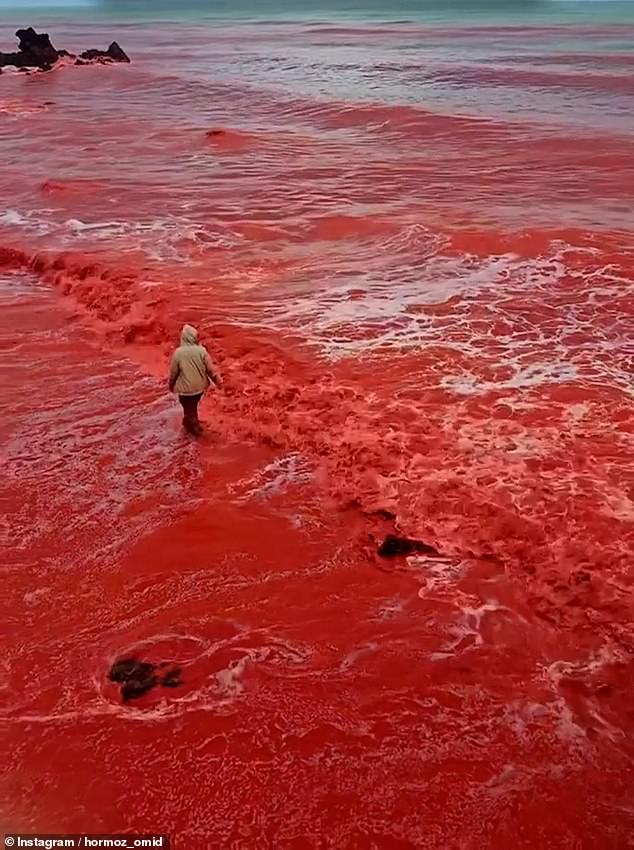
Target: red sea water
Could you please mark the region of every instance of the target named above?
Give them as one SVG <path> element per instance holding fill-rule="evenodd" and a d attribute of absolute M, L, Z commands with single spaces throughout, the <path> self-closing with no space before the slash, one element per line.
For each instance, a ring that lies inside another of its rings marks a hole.
<path fill-rule="evenodd" d="M 59 21 L 49 27 L 56 46 L 79 50 L 118 39 L 134 60 L 129 67 L 64 67 L 49 73 L 0 77 L 0 336 L 2 347 L 3 651 L 1 671 L 2 824 L 11 831 L 168 832 L 178 848 L 272 850 L 623 850 L 634 845 L 633 556 L 634 176 L 634 23 L 506 21 L 495 20 L 239 22 Z M 225 377 L 225 390 L 204 402 L 208 436 L 195 443 L 181 433 L 179 410 L 164 388 L 165 361 L 185 320 L 196 325 Z M 114 659 L 129 655 L 181 664 L 183 683 L 124 704 L 106 675 Z M 435 546 L 438 554 L 386 560 L 375 553 L 384 534 L 396 531 Z M 0 30 L 7 50 L 14 26 Z"/>

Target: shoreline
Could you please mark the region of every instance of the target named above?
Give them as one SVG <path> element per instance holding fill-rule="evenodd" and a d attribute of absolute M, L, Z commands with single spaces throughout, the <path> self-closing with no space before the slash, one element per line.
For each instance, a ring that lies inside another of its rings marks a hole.
<path fill-rule="evenodd" d="M 406 520 L 412 506 L 405 507 L 379 480 L 403 451 L 399 441 L 387 436 L 371 450 L 365 436 L 376 432 L 359 407 L 361 397 L 351 383 L 336 377 L 336 365 L 318 362 L 306 373 L 308 351 L 296 364 L 298 375 L 284 375 L 287 354 L 270 332 L 250 332 L 228 324 L 225 331 L 211 327 L 214 357 L 227 381 L 223 394 L 211 393 L 202 410 L 219 409 L 220 433 L 281 452 L 304 454 L 336 512 L 355 507 L 367 518 L 370 536 L 378 518 L 384 532 L 424 541 L 450 560 L 475 559 L 511 571 L 520 582 L 538 583 L 533 592 L 543 616 L 566 627 L 585 626 L 576 614 L 589 606 L 600 619 L 593 618 L 594 628 L 601 623 L 612 638 L 631 646 L 621 629 L 629 617 L 624 607 L 617 618 L 614 604 L 626 606 L 626 598 L 614 599 L 614 583 L 600 579 L 605 555 L 602 551 L 595 565 L 587 553 L 581 568 L 574 567 L 575 554 L 569 564 L 559 566 L 549 558 L 547 545 L 538 526 L 525 523 L 520 513 L 500 505 L 474 502 L 475 518 L 482 509 L 494 531 L 490 537 L 468 537 L 468 531 L 444 538 L 433 525 L 433 513 Z M 0 266 L 34 273 L 82 310 L 88 330 L 95 317 L 107 318 L 104 341 L 111 351 L 134 361 L 134 348 L 150 353 L 135 362 L 160 382 L 167 367 L 167 354 L 177 334 L 179 320 L 165 321 L 165 306 L 154 306 L 152 297 L 143 309 L 143 295 L 136 273 L 96 264 L 85 256 L 37 254 L 31 257 L 19 251 L 0 251 Z M 260 366 L 254 370 L 252 355 L 233 363 L 227 345 L 237 335 L 239 349 L 273 353 L 273 374 L 265 379 Z M 349 429 L 352 416 L 352 442 L 322 440 L 334 426 Z M 468 491 L 459 477 L 450 476 L 443 488 L 473 497 L 478 491 Z M 312 400 L 300 405 L 298 415 L 287 413 L 307 393 L 296 383 L 301 373 L 311 390 Z M 327 432 L 309 425 L 306 414 L 319 410 Z M 539 572 L 524 569 L 522 562 L 527 557 L 545 559 Z M 104 289 L 116 293 L 112 306 L 103 301 Z M 344 406 L 332 422 L 334 397 Z M 439 434 L 426 427 L 425 439 L 438 440 Z M 432 484 L 434 498 L 443 497 L 443 489 Z M 344 486 L 339 474 L 347 467 L 348 479 Z M 609 617 L 599 614 L 610 599 Z M 368 479 L 363 471 L 367 466 L 374 471 Z M 116 317 L 111 330 L 106 330 L 112 321 L 112 307 Z M 565 604 L 575 606 L 565 614 Z M 260 408 L 264 415 L 253 414 Z"/>

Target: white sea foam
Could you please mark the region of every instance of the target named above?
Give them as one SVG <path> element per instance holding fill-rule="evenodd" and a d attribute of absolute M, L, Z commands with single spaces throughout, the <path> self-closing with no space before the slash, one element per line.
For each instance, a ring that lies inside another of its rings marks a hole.
<path fill-rule="evenodd" d="M 0 214 L 0 225 L 23 230 L 40 235 L 53 235 L 60 241 L 60 247 L 75 247 L 78 241 L 89 250 L 92 245 L 108 242 L 120 248 L 133 250 L 144 249 L 151 260 L 189 261 L 196 250 L 204 251 L 210 248 L 233 248 L 244 240 L 228 227 L 200 223 L 185 216 L 168 215 L 160 218 L 134 221 L 113 219 L 98 221 L 88 221 L 78 218 L 59 220 L 54 209 L 46 208 L 23 212 L 10 208 Z"/>
<path fill-rule="evenodd" d="M 237 495 L 239 501 L 247 501 L 254 498 L 265 499 L 283 491 L 294 484 L 309 482 L 313 477 L 313 472 L 310 463 L 300 453 L 290 453 L 274 460 L 259 469 L 252 475 L 231 484 L 229 490 Z"/>
<path fill-rule="evenodd" d="M 17 210 L 11 208 L 0 214 L 0 224 L 8 227 L 21 229 L 34 232 L 38 234 L 44 234 L 48 233 L 53 229 L 53 225 L 41 214 L 45 211 L 34 211 L 23 214 Z"/>
<path fill-rule="evenodd" d="M 272 327 L 298 327 L 329 356 L 333 359 L 385 347 L 417 348 L 438 342 L 477 355 L 480 349 L 472 344 L 468 325 L 459 343 L 455 332 L 447 334 L 426 307 L 432 308 L 453 298 L 461 299 L 453 311 L 454 327 L 460 329 L 465 321 L 464 308 L 471 300 L 484 294 L 497 298 L 508 289 L 554 285 L 563 273 L 565 265 L 555 256 L 525 260 L 511 254 L 483 257 L 467 254 L 456 256 L 443 254 L 445 240 L 423 227 L 416 229 L 408 228 L 366 251 L 359 250 L 345 262 L 350 268 L 348 279 L 343 282 L 279 299 L 262 300 L 260 315 L 248 323 Z"/>

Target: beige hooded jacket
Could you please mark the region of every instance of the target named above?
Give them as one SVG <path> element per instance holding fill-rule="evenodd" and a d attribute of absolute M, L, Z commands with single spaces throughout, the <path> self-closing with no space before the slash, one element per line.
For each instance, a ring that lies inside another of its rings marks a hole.
<path fill-rule="evenodd" d="M 169 386 L 171 391 L 183 396 L 197 395 L 205 392 L 208 388 L 211 381 L 220 386 L 220 380 L 207 351 L 198 341 L 198 334 L 195 328 L 189 325 L 184 325 L 181 335 L 181 346 L 174 352 L 171 362 L 169 376 Z"/>

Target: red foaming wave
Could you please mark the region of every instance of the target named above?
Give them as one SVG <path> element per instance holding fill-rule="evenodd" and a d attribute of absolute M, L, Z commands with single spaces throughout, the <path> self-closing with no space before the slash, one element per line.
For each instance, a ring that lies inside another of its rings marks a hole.
<path fill-rule="evenodd" d="M 69 180 L 51 179 L 42 183 L 40 189 L 42 193 L 55 196 L 79 196 L 87 194 L 93 194 L 106 188 L 104 184 L 97 181 L 77 179 L 78 180 Z"/>
<path fill-rule="evenodd" d="M 627 547 L 619 519 L 605 515 L 597 526 L 598 494 L 580 479 L 574 501 L 563 502 L 541 472 L 544 462 L 558 469 L 557 457 L 538 459 L 535 469 L 527 462 L 521 467 L 524 487 L 540 510 L 519 507 L 491 473 L 486 480 L 470 474 L 470 449 L 461 447 L 455 430 L 447 429 L 433 410 L 450 410 L 457 400 L 449 391 L 419 388 L 416 412 L 408 402 L 387 397 L 379 408 L 368 399 L 368 391 L 375 395 L 382 375 L 370 366 L 367 375 L 358 364 L 327 367 L 310 350 L 274 332 L 254 331 L 210 320 L 197 323 L 225 378 L 226 392 L 214 398 L 214 425 L 225 435 L 303 454 L 315 464 L 318 480 L 339 505 L 356 505 L 368 515 L 383 511 L 396 516 L 396 527 L 409 536 L 419 538 L 456 557 L 492 558 L 520 577 L 527 576 L 534 605 L 543 617 L 577 627 L 588 623 L 626 643 L 632 606 L 614 588 L 614 579 L 627 574 Z M 110 268 L 77 254 L 31 256 L 17 248 L 0 249 L 0 267 L 31 270 L 59 288 L 105 328 L 109 338 L 142 346 L 153 354 L 140 358 L 157 378 L 164 375 L 168 342 L 176 340 L 177 328 L 186 315 L 143 290 L 136 269 Z M 464 422 L 491 421 L 494 399 L 490 394 L 484 401 L 477 396 L 461 405 Z M 622 403 L 597 389 L 609 420 L 617 422 Z M 601 448 L 594 437 L 591 451 L 618 452 L 616 445 Z M 461 472 L 434 480 L 439 467 Z M 543 424 L 529 409 L 524 425 Z M 412 371 L 421 369 L 420 356 L 413 356 Z M 442 352 L 426 351 L 427 357 L 438 360 Z M 585 534 L 584 540 L 575 540 L 577 532 Z M 527 250 L 534 251 L 536 235 Z M 519 413 L 511 418 L 521 426 Z"/>
<path fill-rule="evenodd" d="M 392 129 L 400 135 L 432 131 L 437 134 L 449 133 L 476 134 L 481 142 L 485 128 L 489 127 L 495 129 L 498 125 L 495 121 L 428 111 L 415 106 L 357 102 L 331 101 L 322 104 L 311 101 L 297 103 L 297 110 L 329 128 L 340 129 Z M 499 126 L 508 127 L 507 123 Z"/>
<path fill-rule="evenodd" d="M 631 95 L 634 91 L 634 82 L 630 76 L 623 75 L 594 73 L 590 70 L 549 71 L 512 67 L 507 64 L 503 67 L 452 66 L 451 71 L 441 70 L 434 72 L 425 71 L 426 78 L 437 79 L 443 82 L 449 80 L 458 85 L 489 85 L 497 87 L 538 88 L 542 90 L 565 87 L 566 90 L 601 91 L 617 94 Z"/>
<path fill-rule="evenodd" d="M 610 53 L 571 53 L 532 55 L 528 54 L 513 56 L 513 64 L 519 63 L 539 66 L 546 63 L 550 65 L 583 65 L 595 68 L 605 66 L 609 68 L 618 68 L 634 66 L 634 55 L 622 52 Z M 500 62 L 507 61 L 507 57 L 499 57 Z"/>
<path fill-rule="evenodd" d="M 16 117 L 29 116 L 46 111 L 51 104 L 50 102 L 41 102 L 33 101 L 27 98 L 0 99 L 0 114 L 11 115 Z"/>
<path fill-rule="evenodd" d="M 552 250 L 554 235 L 552 230 L 533 228 L 522 233 L 511 232 L 505 233 L 495 230 L 488 230 L 466 227 L 451 234 L 450 243 L 451 251 L 460 255 L 465 253 L 480 256 L 493 256 L 507 253 L 528 259 L 538 256 L 548 255 Z M 596 235 L 577 228 L 557 228 L 556 237 L 558 242 L 574 246 L 582 262 L 587 262 L 587 255 L 583 253 L 584 249 L 596 248 L 597 242 Z M 618 257 L 622 257 L 622 243 L 619 237 L 606 233 L 601 236 L 601 252 L 606 253 L 614 249 Z M 574 252 L 572 247 L 567 255 L 567 266 L 573 261 Z"/>
<path fill-rule="evenodd" d="M 260 223 L 250 221 L 246 222 L 237 222 L 232 225 L 235 232 L 239 233 L 246 239 L 251 241 L 260 243 L 265 242 L 272 242 L 287 238 L 287 234 L 279 227 L 275 227 L 268 223 Z"/>
<path fill-rule="evenodd" d="M 351 238 L 359 238 L 388 235 L 392 235 L 398 231 L 398 226 L 393 223 L 369 217 L 360 217 L 341 215 L 331 215 L 315 220 L 307 235 L 310 239 L 319 240 L 336 241 Z"/>
<path fill-rule="evenodd" d="M 0 268 L 11 270 L 20 271 L 28 268 L 30 260 L 30 255 L 19 249 L 4 246 L 0 246 Z"/>
<path fill-rule="evenodd" d="M 63 295 L 70 296 L 78 308 L 85 311 L 103 327 L 109 335 L 116 336 L 128 342 L 139 340 L 155 343 L 160 343 L 169 337 L 160 317 L 161 299 L 152 297 L 139 286 L 137 270 L 130 268 L 110 267 L 81 254 L 69 252 L 58 254 L 30 254 L 20 249 L 0 246 L 0 268 L 18 271 L 30 271 L 38 275 L 40 279 L 56 287 Z"/>

